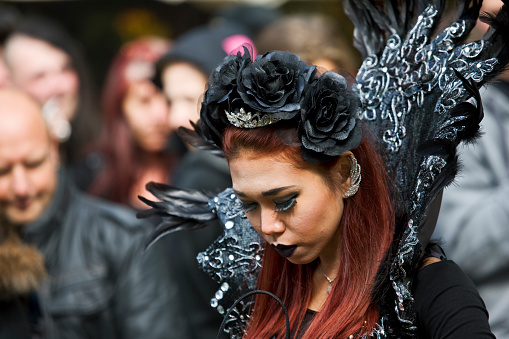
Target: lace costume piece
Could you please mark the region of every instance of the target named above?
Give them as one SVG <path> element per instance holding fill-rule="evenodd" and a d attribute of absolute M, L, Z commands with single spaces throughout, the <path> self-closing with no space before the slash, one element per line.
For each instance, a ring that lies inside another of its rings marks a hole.
<path fill-rule="evenodd" d="M 370 1 L 344 1 L 345 10 L 356 26 L 354 33 L 357 47 L 364 53 L 364 61 L 358 73 L 354 89 L 360 97 L 363 110 L 362 117 L 381 141 L 385 149 L 387 170 L 397 186 L 400 199 L 404 204 L 396 249 L 388 258 L 389 276 L 382 282 L 392 291 L 383 296 L 379 306 L 381 318 L 369 337 L 381 338 L 416 337 L 416 321 L 411 290 L 416 265 L 428 243 L 434 228 L 433 214 L 437 206 L 436 201 L 442 189 L 452 181 L 457 171 L 456 147 L 461 141 L 474 139 L 482 116 L 482 108 L 477 89 L 500 72 L 506 66 L 508 44 L 499 33 L 509 29 L 500 24 L 489 38 L 467 44 L 462 44 L 475 24 L 481 5 L 477 2 L 465 1 L 458 20 L 431 39 L 432 32 L 437 26 L 443 11 L 444 1 L 412 2 L 397 15 L 396 8 L 391 8 L 390 15 L 380 10 Z M 230 188 L 208 200 L 209 212 L 216 213 L 224 226 L 224 235 L 198 256 L 199 265 L 215 280 L 220 283 L 220 287 L 211 300 L 211 305 L 222 315 L 240 295 L 254 288 L 263 253 L 263 241 L 250 225 L 239 201 Z M 241 338 L 249 316 L 249 307 L 252 300 L 240 304 L 229 316 L 225 330 L 233 338 Z M 423 8 L 416 21 L 404 13 Z M 382 33 L 372 33 L 381 31 L 390 33 L 386 42 Z M 172 211 L 164 210 L 166 217 L 172 219 Z M 502 11 L 507 17 L 509 10 L 506 5 Z M 465 102 L 472 97 L 476 104 Z M 387 7 L 393 6 L 392 2 L 385 2 Z"/>

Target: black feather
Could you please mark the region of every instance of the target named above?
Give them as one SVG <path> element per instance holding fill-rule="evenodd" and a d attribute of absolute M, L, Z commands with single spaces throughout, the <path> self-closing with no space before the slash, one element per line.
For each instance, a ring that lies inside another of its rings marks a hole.
<path fill-rule="evenodd" d="M 503 0 L 504 5 L 501 8 L 496 15 L 489 13 L 484 13 L 480 16 L 480 20 L 490 25 L 490 28 L 482 39 L 488 39 L 491 43 L 494 50 L 493 57 L 497 57 L 499 60 L 497 67 L 500 71 L 505 70 L 509 61 L 509 1 Z"/>
<path fill-rule="evenodd" d="M 476 0 L 465 0 L 463 1 L 457 1 L 457 10 L 456 17 L 459 18 L 466 20 L 471 20 L 475 21 L 478 19 L 480 10 L 482 6 L 482 1 Z"/>
<path fill-rule="evenodd" d="M 421 156 L 425 157 L 434 156 L 438 156 L 442 158 L 447 161 L 455 152 L 456 145 L 452 142 L 448 140 L 437 139 L 428 140 L 428 141 L 424 142 L 417 147 L 416 153 Z"/>
<path fill-rule="evenodd" d="M 166 200 L 177 199 L 194 202 L 198 203 L 207 204 L 209 199 L 214 195 L 214 193 L 197 190 L 187 190 L 181 189 L 164 184 L 160 183 L 152 182 L 146 183 L 146 189 L 159 199 L 164 201 Z"/>
<path fill-rule="evenodd" d="M 345 12 L 355 26 L 354 33 L 354 45 L 361 53 L 364 58 L 372 54 L 375 54 L 383 48 L 385 40 L 385 38 L 375 20 L 370 14 L 369 10 L 364 5 L 365 1 L 343 0 L 343 7 Z"/>
<path fill-rule="evenodd" d="M 200 222 L 183 218 L 171 218 L 160 223 L 151 233 L 145 242 L 144 249 L 147 249 L 157 241 L 161 238 L 165 236 L 175 232 L 184 230 L 189 231 L 193 231 L 201 229 L 207 227 L 208 223 L 204 222 Z"/>
<path fill-rule="evenodd" d="M 469 96 L 475 100 L 475 105 L 467 101 L 462 102 L 455 106 L 451 111 L 451 117 L 457 118 L 456 119 L 451 119 L 453 126 L 458 129 L 458 136 L 460 140 L 467 142 L 471 142 L 479 137 L 480 123 L 484 117 L 484 113 L 481 96 L 476 84 L 473 80 L 468 81 L 461 73 L 454 69 L 455 74 L 461 81 Z M 457 119 L 462 116 L 465 118 L 463 119 Z"/>
<path fill-rule="evenodd" d="M 384 5 L 379 5 L 380 1 L 366 0 L 343 0 L 343 9 L 354 25 L 354 44 L 364 57 L 374 54 L 380 53 L 385 46 L 386 39 L 392 34 L 397 34 L 401 37 L 405 36 L 413 26 L 418 16 L 428 4 L 432 3 L 438 11 L 437 16 L 439 19 L 442 15 L 445 7 L 445 0 L 422 1 L 414 0 L 405 1 L 389 0 L 381 2 Z M 430 31 L 432 31 L 440 20 L 436 20 L 435 24 Z"/>
<path fill-rule="evenodd" d="M 137 218 L 144 218 L 152 216 L 158 216 L 162 218 L 161 222 L 150 235 L 145 244 L 145 248 L 147 248 L 160 238 L 166 235 L 177 231 L 184 230 L 192 231 L 206 227 L 209 221 L 216 219 L 217 215 L 210 210 L 208 203 L 214 194 L 204 192 L 196 190 L 184 190 L 175 188 L 167 185 L 151 182 L 146 185 L 147 190 L 161 201 L 152 201 L 140 196 L 139 199 L 152 208 L 137 213 Z"/>
<path fill-rule="evenodd" d="M 457 173 L 458 161 L 456 153 L 456 143 L 449 140 L 441 139 L 433 139 L 435 140 L 430 140 L 419 145 L 417 149 L 417 154 L 425 157 L 434 156 L 438 156 L 446 161 L 446 165 L 434 179 L 429 192 L 429 200 L 433 200 L 439 192 L 453 181 Z"/>
<path fill-rule="evenodd" d="M 450 155 L 448 160 L 446 164 L 438 176 L 436 176 L 434 181 L 429 192 L 429 199 L 431 200 L 435 198 L 443 189 L 451 184 L 456 176 L 458 172 L 458 158 L 455 153 Z"/>
<path fill-rule="evenodd" d="M 200 126 L 190 121 L 191 125 L 192 125 L 193 129 L 189 129 L 184 127 L 180 127 L 177 131 L 178 135 L 182 138 L 183 141 L 192 146 L 200 150 L 208 151 L 217 156 L 224 158 L 224 154 L 222 150 L 215 145 L 206 141 L 206 140 L 203 136 L 202 131 Z"/>

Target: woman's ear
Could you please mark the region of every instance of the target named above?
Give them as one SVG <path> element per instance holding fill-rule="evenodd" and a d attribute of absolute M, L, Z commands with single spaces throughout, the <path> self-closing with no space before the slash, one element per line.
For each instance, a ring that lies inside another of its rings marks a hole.
<path fill-rule="evenodd" d="M 340 183 L 341 192 L 344 198 L 348 198 L 344 194 L 351 186 L 351 179 L 350 175 L 351 171 L 351 165 L 350 156 L 353 156 L 353 152 L 349 151 L 342 154 L 338 159 L 336 163 L 333 167 L 333 171 L 335 174 L 339 174 L 340 178 Z"/>

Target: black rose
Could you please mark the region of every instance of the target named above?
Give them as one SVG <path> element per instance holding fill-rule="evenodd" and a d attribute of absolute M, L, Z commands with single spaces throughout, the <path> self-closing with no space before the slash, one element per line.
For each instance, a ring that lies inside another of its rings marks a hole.
<path fill-rule="evenodd" d="M 223 110 L 233 111 L 240 108 L 242 105 L 237 89 L 237 80 L 240 73 L 247 66 L 252 63 L 251 56 L 248 49 L 244 46 L 244 54 L 239 52 L 235 55 L 227 56 L 219 66 L 214 70 L 209 79 L 208 89 L 205 93 L 202 103 L 200 112 L 200 116 L 202 123 L 202 132 L 207 141 L 220 145 L 222 129 L 228 124 Z"/>
<path fill-rule="evenodd" d="M 237 83 L 237 79 L 242 70 L 252 63 L 251 56 L 247 47 L 243 46 L 244 50 L 243 54 L 239 52 L 235 55 L 227 56 L 223 61 L 214 71 L 210 76 L 208 90 L 205 96 L 204 100 L 210 102 L 220 103 L 229 98 L 232 94 L 237 95 L 236 93 L 232 93 L 236 90 Z"/>
<path fill-rule="evenodd" d="M 314 163 L 329 160 L 357 147 L 360 143 L 362 138 L 361 125 L 358 118 L 358 110 L 360 102 L 356 94 L 351 91 L 345 78 L 337 73 L 326 72 L 306 90 L 301 110 L 301 124 L 299 130 L 299 137 L 302 143 L 301 147 L 303 156 L 308 161 Z"/>
<path fill-rule="evenodd" d="M 262 112 L 269 115 L 274 118 L 286 119 L 291 119 L 299 113 L 302 96 L 304 89 L 309 83 L 316 71 L 316 67 L 310 67 L 297 56 L 288 52 L 276 51 L 258 57 L 254 62 L 243 69 L 237 82 L 238 86 L 237 89 L 241 98 L 245 105 L 245 111 Z"/>

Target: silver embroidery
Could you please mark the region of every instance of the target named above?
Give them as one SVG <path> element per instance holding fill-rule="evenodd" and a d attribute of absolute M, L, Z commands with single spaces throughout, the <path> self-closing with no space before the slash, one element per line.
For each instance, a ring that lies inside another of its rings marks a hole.
<path fill-rule="evenodd" d="M 390 37 L 380 58 L 374 55 L 365 59 L 358 73 L 356 89 L 365 107 L 363 120 L 386 120 L 382 138 L 390 152 L 398 152 L 407 133 L 405 126 L 406 119 L 422 106 L 426 97 L 433 91 L 443 92 L 436 103 L 436 110 L 443 115 L 465 98 L 465 91 L 460 81 L 454 73 L 453 69 L 457 70 L 467 79 L 472 79 L 476 82 L 481 82 L 486 74 L 492 72 L 498 60 L 494 59 L 481 60 L 480 55 L 485 47 L 486 41 L 475 42 L 455 48 L 455 41 L 468 32 L 465 21 L 459 21 L 444 30 L 428 44 L 429 31 L 433 25 L 437 11 L 431 4 L 419 17 L 416 24 L 403 41 L 396 33 Z"/>
<path fill-rule="evenodd" d="M 261 261 L 263 254 L 263 240 L 252 227 L 246 217 L 240 201 L 230 187 L 209 201 L 209 208 L 218 215 L 224 226 L 224 234 L 203 252 L 198 254 L 197 259 L 201 268 L 220 284 L 220 288 L 217 290 L 210 303 L 220 314 L 224 314 L 237 298 L 246 291 L 254 289 L 258 272 L 261 266 Z M 237 305 L 236 309 L 231 313 L 226 321 L 225 332 L 229 333 L 232 338 L 241 338 L 245 326 L 249 317 L 250 301 L 243 301 Z"/>

